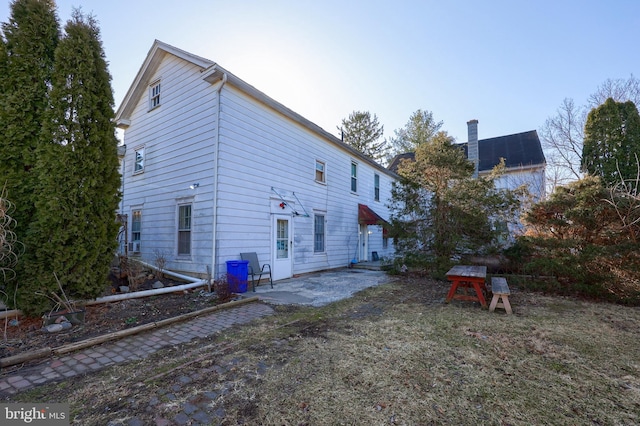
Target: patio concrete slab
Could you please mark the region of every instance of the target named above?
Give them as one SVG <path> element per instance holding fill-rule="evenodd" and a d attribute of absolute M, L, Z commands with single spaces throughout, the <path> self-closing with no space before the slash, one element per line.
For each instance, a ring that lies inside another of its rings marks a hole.
<path fill-rule="evenodd" d="M 262 300 L 268 303 L 281 304 L 295 304 L 319 307 L 349 297 L 355 293 L 369 287 L 376 286 L 390 281 L 390 277 L 384 271 L 374 270 L 343 268 L 339 269 L 299 275 L 292 278 L 274 282 L 274 289 L 270 287 L 269 283 L 264 281 L 257 287 L 255 294 L 251 290 L 251 284 L 249 283 L 249 291 L 243 295 L 250 297 L 256 295 Z"/>

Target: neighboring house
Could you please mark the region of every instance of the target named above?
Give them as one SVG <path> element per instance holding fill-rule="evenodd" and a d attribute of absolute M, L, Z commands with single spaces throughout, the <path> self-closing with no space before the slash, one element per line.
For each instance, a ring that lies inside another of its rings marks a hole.
<path fill-rule="evenodd" d="M 505 159 L 506 172 L 496 180 L 496 188 L 513 189 L 525 184 L 534 200 L 541 200 L 545 194 L 545 174 L 546 162 L 540 141 L 535 130 L 510 135 L 478 140 L 478 120 L 470 120 L 468 124 L 468 142 L 459 144 L 464 151 L 467 158 L 475 163 L 476 167 L 475 177 L 489 174 L 495 166 L 500 163 L 501 158 Z M 389 165 L 389 169 L 396 172 L 400 163 L 405 159 L 414 160 L 414 152 L 397 155 Z"/>
<path fill-rule="evenodd" d="M 166 257 L 168 269 L 203 277 L 209 268 L 215 278 L 226 273 L 226 261 L 240 259 L 240 252 L 257 252 L 260 263 L 271 264 L 274 280 L 287 278 L 296 274 L 346 266 L 354 259 L 361 262 L 393 254 L 393 246 L 382 225 L 389 216 L 387 204 L 396 175 L 343 143 L 339 139 L 282 105 L 213 62 L 161 42 L 155 41 L 116 114 L 117 126 L 124 130 L 125 155 L 122 163 L 123 185 L 122 216 L 126 215 L 126 237 L 121 249 L 152 263 L 157 256 Z"/>

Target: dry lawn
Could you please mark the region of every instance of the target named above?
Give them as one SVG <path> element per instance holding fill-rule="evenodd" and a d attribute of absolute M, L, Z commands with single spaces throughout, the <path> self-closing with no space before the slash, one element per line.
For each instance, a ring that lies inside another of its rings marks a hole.
<path fill-rule="evenodd" d="M 164 351 L 151 359 L 116 367 L 72 382 L 46 386 L 14 397 L 14 401 L 71 402 L 75 424 L 153 424 L 160 419 L 184 419 L 185 407 L 196 406 L 211 417 L 211 424 L 290 425 L 422 425 L 434 424 L 471 425 L 483 424 L 512 425 L 552 424 L 557 425 L 640 425 L 640 309 L 525 293 L 512 288 L 513 315 L 483 310 L 475 303 L 455 301 L 449 305 L 442 304 L 448 285 L 437 281 L 418 279 L 399 281 L 363 291 L 352 298 L 323 308 L 280 308 L 277 315 L 213 338 Z"/>

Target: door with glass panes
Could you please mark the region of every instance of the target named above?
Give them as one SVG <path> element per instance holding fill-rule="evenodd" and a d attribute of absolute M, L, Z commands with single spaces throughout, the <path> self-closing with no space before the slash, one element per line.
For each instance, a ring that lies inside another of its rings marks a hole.
<path fill-rule="evenodd" d="M 273 259 L 271 264 L 272 266 L 272 276 L 273 280 L 278 280 L 288 278 L 292 276 L 293 262 L 293 258 L 292 223 L 291 216 L 287 215 L 277 215 L 273 215 L 272 232 Z"/>

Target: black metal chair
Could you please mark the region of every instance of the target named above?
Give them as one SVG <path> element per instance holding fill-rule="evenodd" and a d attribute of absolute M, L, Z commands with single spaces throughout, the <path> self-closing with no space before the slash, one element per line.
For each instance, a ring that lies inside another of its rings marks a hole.
<path fill-rule="evenodd" d="M 260 266 L 256 252 L 251 252 L 247 253 L 241 253 L 240 255 L 242 260 L 248 261 L 248 272 L 252 278 L 252 288 L 255 293 L 256 281 L 256 277 L 257 275 L 258 285 L 260 280 L 263 275 L 268 275 L 271 286 L 273 289 L 273 284 L 270 265 L 266 263 Z"/>

